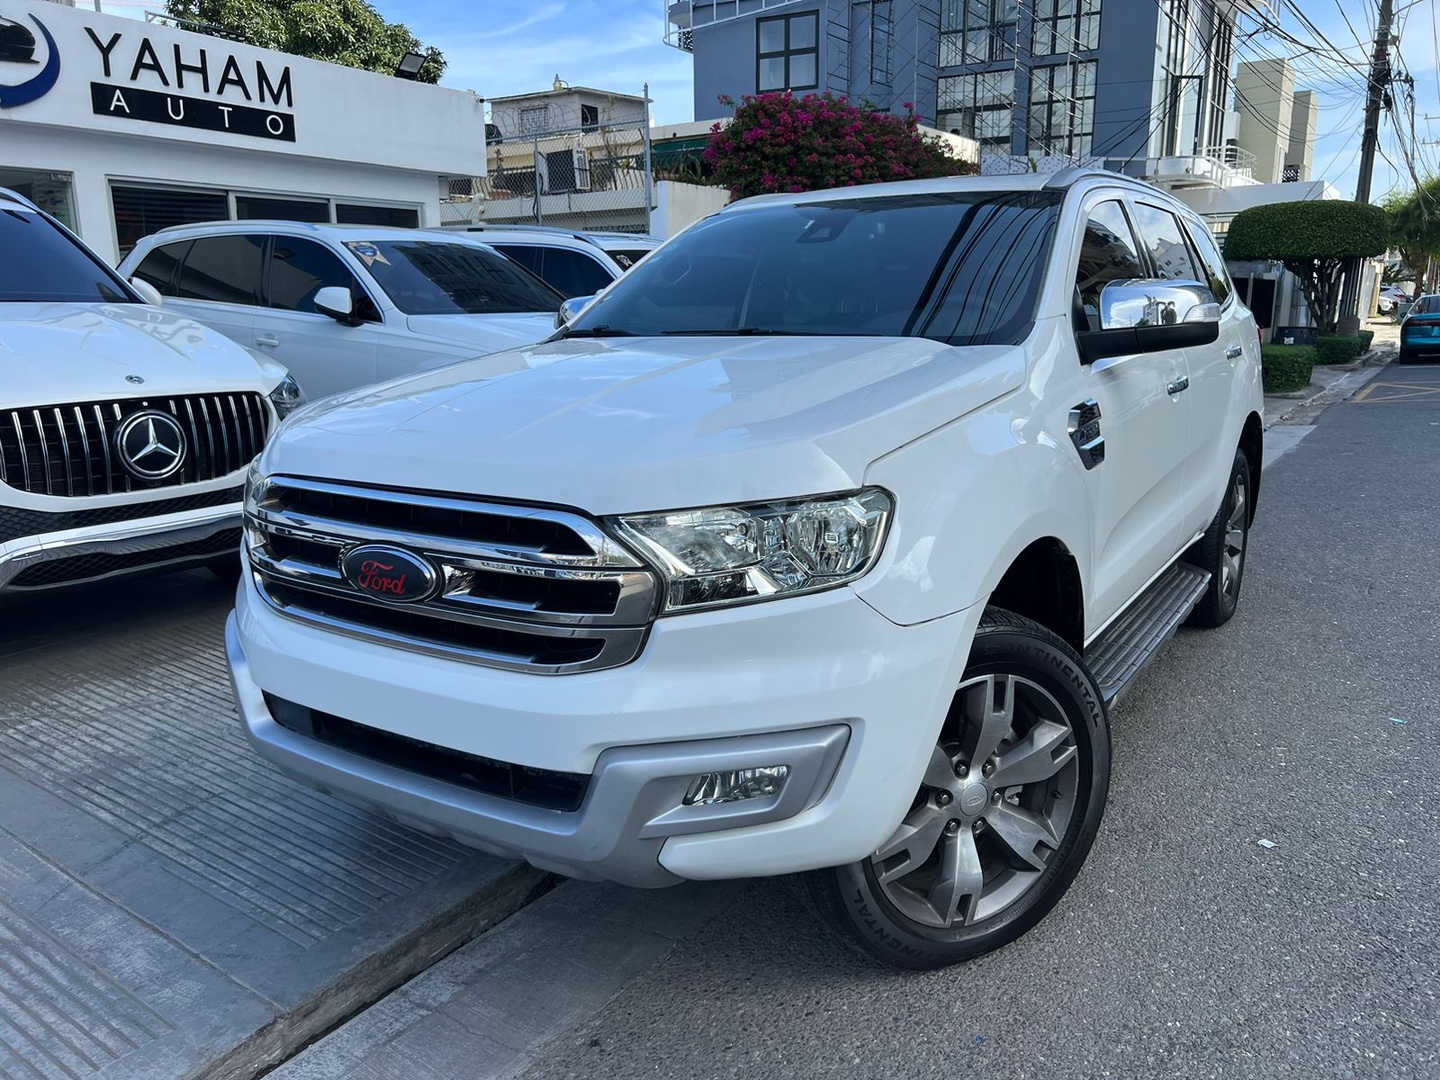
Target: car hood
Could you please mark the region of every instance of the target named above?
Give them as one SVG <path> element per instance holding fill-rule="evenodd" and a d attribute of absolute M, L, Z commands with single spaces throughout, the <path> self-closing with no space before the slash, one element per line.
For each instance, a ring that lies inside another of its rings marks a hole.
<path fill-rule="evenodd" d="M 473 348 L 476 356 L 533 344 L 555 333 L 555 317 L 553 313 L 510 313 L 478 315 L 457 314 L 437 315 L 411 315 L 406 317 L 409 330 L 414 334 L 455 343 Z"/>
<path fill-rule="evenodd" d="M 291 420 L 273 441 L 261 464 L 267 472 L 566 505 L 602 514 L 781 498 L 857 488 L 875 458 L 1020 386 L 1026 374 L 1021 350 L 1002 346 L 957 348 L 922 339 L 788 338 L 724 339 L 710 338 L 560 341 L 420 375 L 319 402 Z"/>
<path fill-rule="evenodd" d="M 0 303 L 0 407 L 221 391 L 254 390 L 268 393 L 285 374 L 274 362 L 261 361 L 224 336 L 193 321 L 143 304 Z"/>

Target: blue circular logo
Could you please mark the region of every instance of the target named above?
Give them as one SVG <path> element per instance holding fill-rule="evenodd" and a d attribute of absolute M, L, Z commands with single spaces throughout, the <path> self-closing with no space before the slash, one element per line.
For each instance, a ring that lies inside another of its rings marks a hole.
<path fill-rule="evenodd" d="M 46 44 L 46 59 L 41 69 L 31 77 L 19 83 L 7 85 L 9 79 L 13 77 L 12 65 L 21 65 L 25 68 L 38 64 L 34 54 L 38 44 L 33 33 L 22 23 L 0 18 L 0 108 L 12 108 L 36 101 L 50 91 L 57 83 L 61 66 L 58 48 L 50 32 L 34 15 L 29 18 L 39 30 Z"/>

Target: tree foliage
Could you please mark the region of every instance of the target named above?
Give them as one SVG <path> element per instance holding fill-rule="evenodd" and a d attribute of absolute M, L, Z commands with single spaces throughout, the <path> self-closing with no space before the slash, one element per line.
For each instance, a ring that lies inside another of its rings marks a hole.
<path fill-rule="evenodd" d="M 164 12 L 172 18 L 206 24 L 248 44 L 380 73 L 392 75 L 404 54 L 411 51 L 426 56 L 417 81 L 437 83 L 447 65 L 441 52 L 434 47 L 424 46 L 404 24 L 387 22 L 366 0 L 166 0 Z"/>
<path fill-rule="evenodd" d="M 798 97 L 787 91 L 745 97 L 736 107 L 734 120 L 727 126 L 714 125 L 704 160 L 713 167 L 716 182 L 728 187 L 735 198 L 773 192 L 796 192 L 880 182 L 941 177 L 974 173 L 977 166 L 953 156 L 945 143 L 922 133 L 913 111 L 904 117 L 859 106 L 828 93 Z"/>
<path fill-rule="evenodd" d="M 1398 251 L 1411 276 L 1423 292 L 1435 260 L 1440 257 L 1440 175 L 1428 179 L 1415 190 L 1393 196 L 1384 203 L 1390 230 L 1390 245 Z"/>
<path fill-rule="evenodd" d="M 1377 206 L 1334 200 L 1323 200 L 1262 205 L 1242 211 L 1232 222 L 1224 246 L 1227 260 L 1271 260 L 1280 262 L 1297 277 L 1313 317 L 1322 330 L 1332 333 L 1336 325 L 1341 271 L 1347 259 L 1382 255 L 1386 250 L 1391 229 L 1384 210 Z"/>

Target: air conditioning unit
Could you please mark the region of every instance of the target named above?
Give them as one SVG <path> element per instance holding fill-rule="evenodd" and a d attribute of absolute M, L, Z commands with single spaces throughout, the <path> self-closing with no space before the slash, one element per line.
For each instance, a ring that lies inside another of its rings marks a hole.
<path fill-rule="evenodd" d="M 590 162 L 587 151 L 582 147 L 572 147 L 574 187 L 575 191 L 590 191 L 591 185 Z"/>

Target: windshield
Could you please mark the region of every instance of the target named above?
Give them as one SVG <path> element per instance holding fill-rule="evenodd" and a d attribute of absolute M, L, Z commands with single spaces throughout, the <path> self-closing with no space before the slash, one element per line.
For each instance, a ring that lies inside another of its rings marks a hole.
<path fill-rule="evenodd" d="M 106 267 L 40 214 L 28 210 L 7 207 L 0 210 L 0 257 L 0 302 L 107 302 L 134 303 L 138 301 Z"/>
<path fill-rule="evenodd" d="M 628 272 L 566 331 L 566 335 L 787 334 L 859 336 L 923 336 L 953 344 L 1017 343 L 1029 333 L 1060 199 L 1054 192 L 947 192 L 758 207 L 722 213 L 695 226 Z"/>
<path fill-rule="evenodd" d="M 409 315 L 529 313 L 558 311 L 562 297 L 515 262 L 485 248 L 467 244 L 416 239 L 350 242 L 346 245 L 365 263 L 370 274 L 400 310 Z"/>
<path fill-rule="evenodd" d="M 1440 313 L 1440 294 L 1431 294 L 1419 298 L 1415 303 L 1411 311 L 1412 314 L 1431 314 Z"/>

